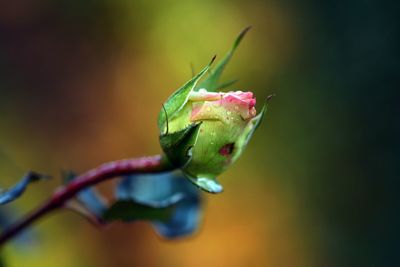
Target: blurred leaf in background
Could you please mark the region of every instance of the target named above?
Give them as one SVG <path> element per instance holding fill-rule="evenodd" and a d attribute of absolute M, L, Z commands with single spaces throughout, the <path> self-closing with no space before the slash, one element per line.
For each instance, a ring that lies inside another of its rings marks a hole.
<path fill-rule="evenodd" d="M 28 172 L 18 183 L 8 189 L 5 190 L 0 188 L 0 205 L 3 205 L 13 201 L 21 196 L 26 189 L 27 186 L 31 183 L 49 177 L 47 176 L 32 172 Z"/>
<path fill-rule="evenodd" d="M 27 229 L 27 230 L 19 235 L 14 239 L 11 242 L 15 247 L 23 253 L 31 250 L 33 245 L 35 245 L 38 241 L 38 234 L 35 230 L 31 229 Z M 11 205 L 9 206 L 4 206 L 0 207 L 0 231 L 5 229 L 15 222 L 18 217 L 22 215 Z M 1 263 L 1 256 L 0 261 Z"/>
<path fill-rule="evenodd" d="M 158 233 L 163 237 L 171 239 L 186 236 L 192 234 L 197 230 L 200 223 L 201 211 L 201 199 L 199 189 L 194 185 L 179 171 L 159 174 L 133 175 L 122 178 L 115 190 L 113 200 L 108 201 L 93 187 L 85 189 L 78 193 L 75 199 L 71 199 L 66 207 L 82 215 L 97 226 L 101 226 L 119 220 L 128 223 L 139 221 L 147 221 L 151 222 Z M 64 175 L 66 182 L 72 181 L 76 176 L 73 172 L 65 172 Z"/>
<path fill-rule="evenodd" d="M 166 238 L 175 238 L 190 235 L 196 231 L 200 222 L 201 212 L 201 205 L 200 190 L 189 181 L 180 171 L 155 175 L 135 175 L 123 178 L 117 187 L 116 196 L 116 202 L 102 215 L 106 221 L 121 220 L 129 222 L 137 220 L 151 220 L 157 232 L 162 236 Z"/>

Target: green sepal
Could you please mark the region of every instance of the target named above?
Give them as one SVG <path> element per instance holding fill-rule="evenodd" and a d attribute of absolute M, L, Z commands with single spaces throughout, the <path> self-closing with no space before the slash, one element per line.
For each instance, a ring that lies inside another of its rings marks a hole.
<path fill-rule="evenodd" d="M 184 175 L 193 183 L 201 189 L 209 193 L 215 193 L 213 194 L 221 193 L 223 190 L 223 186 L 215 179 L 217 178 L 196 177 L 193 177 L 187 174 Z"/>
<path fill-rule="evenodd" d="M 160 143 L 163 150 L 168 157 L 169 161 L 176 167 L 182 167 L 186 165 L 190 161 L 191 157 L 190 152 L 190 148 L 194 146 L 196 142 L 200 128 L 201 122 L 197 123 L 193 123 L 188 126 L 182 130 L 172 133 L 165 134 L 160 136 Z"/>
<path fill-rule="evenodd" d="M 251 27 L 249 26 L 242 30 L 235 40 L 231 48 L 224 57 L 215 67 L 215 68 L 209 71 L 210 74 L 195 88 L 198 89 L 204 88 L 208 91 L 211 92 L 215 92 L 215 91 L 220 89 L 219 86 L 218 82 L 226 66 L 230 60 L 234 53 L 236 49 L 245 35 L 250 29 Z"/>
<path fill-rule="evenodd" d="M 252 137 L 256 129 L 257 129 L 261 122 L 265 114 L 267 109 L 268 103 L 266 102 L 263 107 L 259 114 L 250 120 L 243 131 L 243 132 L 236 142 L 236 149 L 237 149 L 235 153 L 232 157 L 232 161 L 235 161 L 242 153 L 245 148 Z"/>
<path fill-rule="evenodd" d="M 201 78 L 209 69 L 211 65 L 214 61 L 216 56 L 214 56 L 209 64 L 205 67 L 196 75 L 170 96 L 164 104 L 162 109 L 159 114 L 158 121 L 158 127 L 163 134 L 167 125 L 167 120 L 170 120 L 184 107 L 188 100 L 190 94 L 194 89 L 196 85 Z"/>
<path fill-rule="evenodd" d="M 166 221 L 170 218 L 175 206 L 161 207 L 153 207 L 137 203 L 133 200 L 118 200 L 108 209 L 107 209 L 102 216 L 102 219 L 108 222 L 117 220 L 121 220 L 125 222 L 130 222 L 136 220 L 147 220 Z"/>

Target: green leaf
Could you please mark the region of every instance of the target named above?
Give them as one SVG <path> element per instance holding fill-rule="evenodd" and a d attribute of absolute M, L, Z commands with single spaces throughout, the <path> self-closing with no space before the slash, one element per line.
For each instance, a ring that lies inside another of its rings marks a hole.
<path fill-rule="evenodd" d="M 130 222 L 136 220 L 149 220 L 166 221 L 170 218 L 172 213 L 174 209 L 174 205 L 160 208 L 156 208 L 140 204 L 133 200 L 119 200 L 112 205 L 103 215 L 103 220 L 108 221 L 121 220 L 125 222 Z"/>
<path fill-rule="evenodd" d="M 241 32 L 235 40 L 231 48 L 221 61 L 216 65 L 214 69 L 210 70 L 210 72 L 209 76 L 204 79 L 198 86 L 197 89 L 204 88 L 208 91 L 212 92 L 218 90 L 219 88 L 218 82 L 226 66 L 230 60 L 234 53 L 236 49 L 245 35 L 250 29 L 251 27 L 249 26 L 242 30 Z"/>
<path fill-rule="evenodd" d="M 12 187 L 7 190 L 4 191 L 0 191 L 0 205 L 2 205 L 13 201 L 21 196 L 29 184 L 36 181 L 49 178 L 49 176 L 43 175 L 33 172 L 28 172 L 19 182 Z"/>
<path fill-rule="evenodd" d="M 186 165 L 189 161 L 191 157 L 189 153 L 190 148 L 195 145 L 199 131 L 201 123 L 195 123 L 191 124 L 183 130 L 168 134 L 160 136 L 160 143 L 162 148 L 168 157 L 168 158 L 175 166 L 180 167 Z"/>
<path fill-rule="evenodd" d="M 170 96 L 164 104 L 162 109 L 159 114 L 158 123 L 159 130 L 163 132 L 166 126 L 167 121 L 173 118 L 175 114 L 176 114 L 184 107 L 188 100 L 190 94 L 195 87 L 198 82 L 201 78 L 209 69 L 211 65 L 214 61 L 216 56 L 214 56 L 209 64 L 204 68 L 195 76 Z"/>

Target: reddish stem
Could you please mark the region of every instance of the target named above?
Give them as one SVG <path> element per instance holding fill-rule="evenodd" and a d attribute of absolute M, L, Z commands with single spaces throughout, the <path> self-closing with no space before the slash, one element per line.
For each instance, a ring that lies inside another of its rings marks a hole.
<path fill-rule="evenodd" d="M 0 235 L 0 247 L 34 222 L 40 218 L 54 210 L 63 206 L 66 202 L 72 198 L 81 190 L 94 185 L 105 180 L 124 175 L 139 173 L 154 173 L 172 170 L 175 168 L 163 157 L 158 155 L 158 156 L 119 160 L 103 164 L 78 176 L 71 182 L 55 191 L 53 195 L 49 199 L 36 209 L 25 217 L 8 228 Z"/>

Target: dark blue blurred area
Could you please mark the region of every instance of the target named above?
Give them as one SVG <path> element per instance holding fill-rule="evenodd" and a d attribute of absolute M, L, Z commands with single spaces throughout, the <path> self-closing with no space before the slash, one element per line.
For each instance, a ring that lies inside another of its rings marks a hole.
<path fill-rule="evenodd" d="M 315 219 L 311 227 L 323 255 L 317 266 L 399 266 L 400 232 L 399 200 L 400 148 L 399 62 L 400 32 L 399 14 L 400 6 L 398 1 L 307 1 L 302 7 L 311 20 L 310 26 L 302 37 L 305 41 L 304 53 L 289 75 L 297 76 L 296 82 L 291 84 L 297 88 L 295 92 L 298 101 L 290 102 L 300 113 L 287 116 L 297 116 L 303 127 L 292 133 L 304 139 L 299 150 L 305 151 L 306 158 L 299 161 L 308 165 L 308 171 L 298 178 L 308 200 L 310 211 Z M 282 99 L 290 96 L 281 94 Z"/>
<path fill-rule="evenodd" d="M 28 230 L 23 232 L 10 242 L 12 242 L 19 249 L 23 251 L 24 250 L 28 250 L 32 249 L 31 245 L 33 245 L 38 241 L 38 237 L 36 232 L 31 229 L 26 229 Z M 14 223 L 21 214 L 19 214 L 15 208 L 16 207 L 8 206 L 1 206 L 0 209 L 0 230 L 4 230 L 5 229 Z M 2 266 L 1 258 L 0 256 L 0 266 Z"/>
<path fill-rule="evenodd" d="M 89 221 L 94 220 L 93 222 L 97 223 L 101 223 L 101 217 L 107 207 L 106 201 L 103 197 L 98 191 L 95 187 L 89 187 L 79 192 L 72 201 L 77 200 L 77 207 L 71 206 L 69 208 L 87 218 Z M 71 171 L 66 171 L 62 173 L 62 175 L 64 184 L 66 185 L 78 176 L 75 172 Z"/>
<path fill-rule="evenodd" d="M 154 175 L 134 175 L 124 178 L 118 186 L 116 194 L 118 200 L 131 200 L 138 204 L 157 209 L 172 207 L 173 209 L 166 219 L 160 220 L 153 220 L 153 224 L 157 232 L 162 236 L 166 238 L 176 238 L 186 236 L 194 233 L 199 228 L 201 213 L 201 203 L 200 190 L 192 183 L 180 172 L 173 172 Z M 141 218 L 139 213 L 136 218 Z"/>
<path fill-rule="evenodd" d="M 28 172 L 19 182 L 6 190 L 2 191 L 0 189 L 0 205 L 3 205 L 13 201 L 22 195 L 28 185 L 31 183 L 46 177 L 39 174 L 31 172 Z"/>

